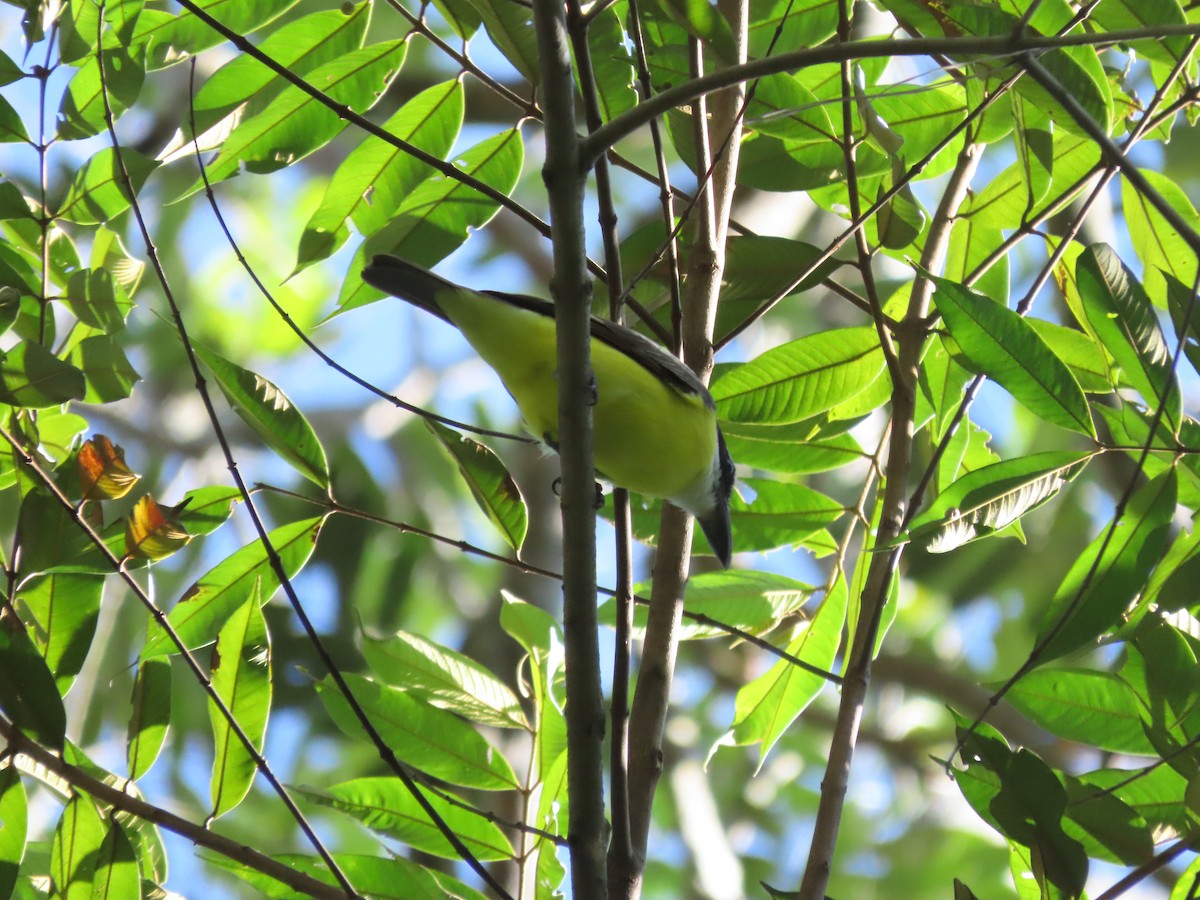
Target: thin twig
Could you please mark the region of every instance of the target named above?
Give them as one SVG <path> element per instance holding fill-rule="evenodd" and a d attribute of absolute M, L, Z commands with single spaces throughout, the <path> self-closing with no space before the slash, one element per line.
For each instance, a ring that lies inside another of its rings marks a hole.
<path fill-rule="evenodd" d="M 344 890 L 319 880 L 258 851 L 166 810 L 96 778 L 38 744 L 5 719 L 0 716 L 0 735 L 7 747 L 6 753 L 20 754 L 62 779 L 75 790 L 91 796 L 115 810 L 161 827 L 205 848 L 275 879 L 293 889 L 313 897 L 340 900 L 347 896 Z"/>

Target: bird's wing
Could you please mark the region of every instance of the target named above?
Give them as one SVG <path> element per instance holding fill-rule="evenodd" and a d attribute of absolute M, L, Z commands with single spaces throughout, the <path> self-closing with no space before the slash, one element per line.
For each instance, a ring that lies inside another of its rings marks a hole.
<path fill-rule="evenodd" d="M 656 342 L 629 328 L 606 319 L 591 316 L 591 335 L 632 359 L 656 377 L 670 385 L 682 393 L 699 395 L 708 408 L 715 408 L 715 404 L 706 387 L 690 368 Z M 556 307 L 552 302 L 537 297 L 494 291 L 485 291 L 485 293 L 524 309 L 554 318 Z"/>

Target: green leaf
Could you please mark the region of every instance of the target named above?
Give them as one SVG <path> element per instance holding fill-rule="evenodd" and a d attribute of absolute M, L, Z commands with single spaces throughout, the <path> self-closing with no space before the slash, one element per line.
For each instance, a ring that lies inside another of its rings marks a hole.
<path fill-rule="evenodd" d="M 120 343 L 108 335 L 98 334 L 84 339 L 68 352 L 67 361 L 83 373 L 87 386 L 84 400 L 93 403 L 109 403 L 129 397 L 140 376 L 130 363 Z"/>
<path fill-rule="evenodd" d="M 722 424 L 722 432 L 731 456 L 740 464 L 776 472 L 794 474 L 828 471 L 865 459 L 867 454 L 850 434 L 839 434 L 826 437 L 814 437 L 812 424 L 803 422 L 791 425 L 771 426 L 730 423 Z"/>
<path fill-rule="evenodd" d="M 258 583 L 262 602 L 267 602 L 280 583 L 260 539 L 256 539 L 217 564 L 190 587 L 168 615 L 168 621 L 186 647 L 193 649 L 212 642 L 224 623 L 245 601 Z M 296 575 L 312 553 L 324 518 L 317 517 L 283 525 L 269 532 L 268 537 L 289 579 Z M 140 655 L 142 660 L 178 652 L 175 643 L 162 632 L 154 630 Z"/>
<path fill-rule="evenodd" d="M 113 48 L 90 55 L 72 77 L 64 92 L 58 115 L 57 132 L 60 140 L 78 140 L 99 134 L 106 129 L 105 88 L 107 91 L 107 105 L 114 121 L 135 103 L 139 95 L 145 76 L 144 62 L 139 48 L 132 56 L 124 48 Z M 103 64 L 103 81 L 100 75 Z"/>
<path fill-rule="evenodd" d="M 478 505 L 501 533 L 504 539 L 514 551 L 519 552 L 527 531 L 527 509 L 519 488 L 500 459 L 485 445 L 436 422 L 425 420 L 426 426 L 439 440 L 457 464 L 459 471 Z"/>
<path fill-rule="evenodd" d="M 956 344 L 975 369 L 998 383 L 1025 407 L 1045 421 L 1093 437 L 1095 432 L 1086 398 L 1071 372 L 1021 316 L 987 297 L 953 282 L 935 278 L 934 302 Z"/>
<path fill-rule="evenodd" d="M 754 499 L 748 503 L 735 493 L 730 506 L 735 551 L 765 550 L 795 543 L 835 522 L 847 511 L 843 505 L 823 494 L 801 485 L 753 478 L 741 479 L 741 484 L 755 493 Z"/>
<path fill-rule="evenodd" d="M 110 818 L 107 832 L 99 848 L 95 862 L 95 872 L 92 884 L 91 900 L 123 900 L 141 896 L 141 878 L 136 854 L 133 845 L 119 822 Z"/>
<path fill-rule="evenodd" d="M 491 41 L 513 67 L 531 84 L 538 84 L 540 78 L 539 55 L 537 40 L 529 10 L 518 5 L 490 0 L 467 0 L 482 22 Z"/>
<path fill-rule="evenodd" d="M 1112 793 L 1144 818 L 1154 833 L 1173 834 L 1186 834 L 1190 826 L 1190 816 L 1184 801 L 1187 780 L 1168 766 L 1154 765 L 1143 770 L 1113 769 L 1096 770 L 1080 777 L 1081 782 Z"/>
<path fill-rule="evenodd" d="M 272 695 L 270 638 L 262 611 L 261 587 L 257 582 L 248 600 L 234 612 L 220 630 L 212 656 L 211 681 L 214 690 L 245 735 L 260 753 L 263 749 Z M 257 771 L 254 758 L 233 731 L 229 721 L 210 697 L 208 705 L 215 746 L 215 756 L 210 785 L 213 820 L 238 806 L 249 791 Z"/>
<path fill-rule="evenodd" d="M 1183 25 L 1187 23 L 1187 19 L 1177 0 L 1107 0 L 1092 9 L 1089 21 L 1102 31 L 1133 30 L 1165 25 Z M 1179 60 L 1186 50 L 1187 40 L 1183 35 L 1172 37 L 1155 38 L 1130 42 L 1129 47 L 1145 58 L 1170 65 Z"/>
<path fill-rule="evenodd" d="M 481 18 L 469 0 L 434 0 L 434 6 L 442 15 L 453 30 L 464 40 L 469 40 L 482 24 Z"/>
<path fill-rule="evenodd" d="M 828 684 L 827 680 L 786 660 L 779 660 L 765 673 L 741 688 L 737 695 L 733 724 L 727 738 L 737 744 L 760 743 L 759 763 L 760 767 L 773 746 L 791 724 Z M 786 648 L 787 652 L 822 670 L 831 671 L 841 642 L 841 634 L 846 617 L 848 594 L 844 579 L 839 579 L 835 587 L 827 595 L 812 620 L 801 624 Z"/>
<path fill-rule="evenodd" d="M 314 69 L 362 47 L 370 16 L 371 4 L 362 2 L 332 9 L 315 12 L 285 24 L 271 32 L 257 47 L 262 53 L 297 75 L 305 76 Z M 202 133 L 246 102 L 251 102 L 242 119 L 261 111 L 287 84 L 284 79 L 253 56 L 243 53 L 214 72 L 196 93 L 194 107 L 197 132 Z"/>
<path fill-rule="evenodd" d="M 690 578 L 686 587 L 686 608 L 688 613 L 702 615 L 715 622 L 755 634 L 763 634 L 773 629 L 788 616 L 798 611 L 816 591 L 814 587 L 774 573 L 745 570 L 728 570 L 717 572 L 705 572 Z M 680 623 L 677 632 L 680 641 L 730 637 L 728 630 L 688 617 Z M 648 607 L 638 604 L 634 611 L 634 636 L 643 634 L 648 619 Z M 601 624 L 612 626 L 615 622 L 615 602 L 610 598 L 603 603 L 598 612 Z"/>
<path fill-rule="evenodd" d="M 958 217 L 959 221 L 969 219 L 980 226 L 992 229 L 1004 229 L 1013 228 L 1068 203 L 1078 190 L 1063 195 L 1052 190 L 1044 203 L 1037 204 L 1032 210 L 1028 207 L 1029 195 L 1025 171 L 1019 160 L 990 181 L 986 187 L 966 201 Z M 1100 160 L 1100 150 L 1091 140 L 1084 136 L 1056 129 L 1053 142 L 1053 158 L 1051 164 L 1055 185 L 1083 185 L 1083 178 Z M 1007 292 L 993 296 L 1009 296 Z"/>
<path fill-rule="evenodd" d="M 1056 889 L 1065 897 L 1081 897 L 1088 869 L 1087 857 L 1080 843 L 1063 832 L 1062 822 L 1067 802 L 1066 791 L 1051 769 L 1031 752 L 1024 749 L 1012 752 L 991 726 L 982 725 L 969 735 L 960 721 L 959 737 L 964 743 L 962 757 L 967 763 L 966 770 L 955 770 L 954 775 L 964 796 L 982 819 L 1002 835 L 1027 847 L 1041 862 L 1035 869 L 1038 881 L 1044 890 Z"/>
<path fill-rule="evenodd" d="M 147 773 L 157 758 L 165 740 L 170 720 L 171 700 L 171 665 L 169 660 L 160 658 L 139 661 L 131 703 L 132 711 L 127 731 L 127 755 L 129 778 L 136 781 Z"/>
<path fill-rule="evenodd" d="M 341 853 L 332 855 L 335 861 L 357 892 L 378 900 L 487 900 L 483 894 L 464 885 L 456 879 L 403 857 L 393 856 L 386 857 Z M 234 874 L 260 896 L 272 900 L 293 900 L 297 897 L 295 890 L 246 865 L 219 854 L 203 851 L 199 854 L 204 860 Z M 335 887 L 339 887 L 324 860 L 318 857 L 295 854 L 273 854 L 272 859 Z"/>
<path fill-rule="evenodd" d="M 1004 696 L 1026 717 L 1055 736 L 1116 753 L 1154 755 L 1155 749 L 1146 736 L 1141 723 L 1141 708 L 1136 694 L 1124 680 L 1111 673 L 1086 669 L 1053 668 L 1033 671 L 1017 682 Z"/>
<path fill-rule="evenodd" d="M 42 656 L 54 676 L 59 694 L 65 695 L 82 667 L 95 633 L 100 607 L 104 579 L 87 575 L 51 575 L 33 577 L 21 585 L 18 596 L 37 621 L 42 635 Z"/>
<path fill-rule="evenodd" d="M 26 794 L 17 767 L 10 765 L 0 770 L 0 896 L 11 897 L 17 883 L 20 867 L 25 854 L 28 822 L 28 806 Z"/>
<path fill-rule="evenodd" d="M 462 654 L 409 632 L 400 631 L 381 640 L 364 635 L 362 651 L 373 672 L 387 684 L 404 690 L 410 695 L 484 725 L 503 728 L 530 728 L 519 700 L 509 687 L 479 663 Z"/>
<path fill-rule="evenodd" d="M 106 828 L 92 800 L 84 794 L 70 800 L 66 805 L 55 832 L 51 849 L 50 873 L 56 888 L 56 897 L 62 900 L 91 900 L 98 856 L 106 837 Z"/>
<path fill-rule="evenodd" d="M 1024 172 L 1028 195 L 1026 210 L 1031 209 L 1044 200 L 1051 186 L 1053 175 L 1053 126 L 1045 110 L 1018 94 L 1011 103 L 1014 116 L 1014 135 L 1020 169 Z"/>
<path fill-rule="evenodd" d="M 17 110 L 4 97 L 0 95 L 0 143 L 9 143 L 14 142 L 31 143 L 23 121 Z"/>
<path fill-rule="evenodd" d="M 1194 745 L 1194 737 L 1200 724 L 1200 678 L 1198 674 L 1196 653 L 1187 636 L 1157 616 L 1145 616 L 1137 624 L 1132 641 L 1126 645 L 1128 654 L 1119 674 L 1137 694 L 1142 704 L 1142 722 L 1145 732 L 1157 754 L 1183 774 L 1191 776 L 1200 757 Z"/>
<path fill-rule="evenodd" d="M 1104 350 L 1086 331 L 1031 317 L 1025 317 L 1027 321 L 1056 356 L 1067 364 L 1080 386 L 1086 393 L 1099 394 L 1112 394 L 1113 386 L 1110 380 L 1110 366 Z"/>
<path fill-rule="evenodd" d="M 35 740 L 53 750 L 61 750 L 64 742 L 66 723 L 64 707 L 52 673 L 39 653 L 25 628 L 17 622 L 0 627 L 0 708 L 12 723 Z"/>
<path fill-rule="evenodd" d="M 263 111 L 240 123 L 224 141 L 217 159 L 206 168 L 209 181 L 215 183 L 236 174 L 243 165 L 249 173 L 266 174 L 292 164 L 328 143 L 346 127 L 347 122 L 331 109 L 294 85 L 289 85 Z M 396 40 L 377 43 L 341 56 L 310 73 L 306 79 L 334 101 L 362 114 L 379 100 L 405 59 L 407 43 Z M 203 188 L 203 180 L 197 179 L 184 196 Z"/>
<path fill-rule="evenodd" d="M 138 19 L 136 29 L 131 39 L 133 44 L 147 43 L 150 48 L 148 55 L 152 68 L 162 68 L 182 62 L 192 55 L 221 43 L 225 40 L 220 34 L 187 10 L 174 15 L 157 10 L 143 10 Z M 196 0 L 195 4 L 236 34 L 247 35 L 276 18 L 295 4 L 298 0 L 239 0 L 233 4 L 225 0 Z"/>
<path fill-rule="evenodd" d="M 820 101 L 796 76 L 789 73 L 781 73 L 758 79 L 757 88 L 748 108 L 746 124 L 755 131 L 791 142 L 793 146 L 832 140 L 835 132 L 828 113 Z"/>
<path fill-rule="evenodd" d="M 881 374 L 885 362 L 873 328 L 849 328 L 822 332 L 779 346 L 728 372 L 713 385 L 712 392 L 722 418 L 738 422 L 765 424 L 782 424 L 799 421 L 829 409 L 864 390 Z"/>
<path fill-rule="evenodd" d="M 101 36 L 100 4 L 95 0 L 69 0 L 65 5 L 70 13 L 59 17 L 60 35 L 60 60 L 64 63 L 73 63 L 94 53 L 98 38 L 102 39 L 104 48 L 109 48 L 120 42 L 122 46 L 131 46 L 132 26 L 141 10 L 143 0 L 114 0 L 105 4 L 104 18 L 106 27 Z"/>
<path fill-rule="evenodd" d="M 587 30 L 593 73 L 602 120 L 607 121 L 635 106 L 638 101 L 633 63 L 623 22 L 629 11 L 625 3 L 614 3 L 589 19 Z"/>
<path fill-rule="evenodd" d="M 279 388 L 265 378 L 235 364 L 202 345 L 196 344 L 193 348 L 197 356 L 211 372 L 230 405 L 243 421 L 272 449 L 304 476 L 324 489 L 330 486 L 329 466 L 323 447 L 308 421 Z"/>
<path fill-rule="evenodd" d="M 703 0 L 657 0 L 658 4 L 674 22 L 680 25 L 726 63 L 736 61 L 736 53 L 733 36 L 730 25 L 715 5 L 710 4 Z"/>
<path fill-rule="evenodd" d="M 59 359 L 37 342 L 25 340 L 8 350 L 0 364 L 0 403 L 27 408 L 43 408 L 58 405 L 72 399 L 83 399 L 86 393 L 85 376 L 76 367 Z"/>
<path fill-rule="evenodd" d="M 395 211 L 393 221 L 370 237 L 359 250 L 351 267 L 353 274 L 344 284 L 338 302 L 338 313 L 377 301 L 384 294 L 364 284 L 358 276 L 365 261 L 377 253 L 391 253 L 423 266 L 432 266 L 462 244 L 473 230 L 484 226 L 499 209 L 499 204 L 458 180 L 440 175 L 426 180 L 402 201 Z M 487 139 L 455 157 L 454 164 L 457 169 L 507 195 L 516 185 L 523 163 L 523 143 L 519 129 L 510 129 Z"/>
<path fill-rule="evenodd" d="M 1064 832 L 1081 843 L 1089 857 L 1101 859 L 1111 863 L 1132 866 L 1147 862 L 1152 858 L 1154 851 L 1154 838 L 1146 821 L 1131 807 L 1110 793 L 1065 774 L 1064 779 L 1068 795 L 1068 804 L 1063 824 Z"/>
<path fill-rule="evenodd" d="M 83 269 L 72 274 L 67 286 L 65 300 L 72 313 L 84 324 L 111 335 L 123 329 L 133 304 L 121 283 L 113 277 L 113 273 L 106 269 Z"/>
<path fill-rule="evenodd" d="M 1169 274 L 1165 276 L 1167 284 L 1167 305 L 1176 334 L 1182 343 L 1183 353 L 1196 371 L 1200 372 L 1200 300 L 1189 286 L 1185 285 Z"/>
<path fill-rule="evenodd" d="M 483 790 L 509 790 L 519 788 L 519 780 L 503 756 L 474 728 L 457 717 L 401 690 L 379 684 L 357 675 L 345 674 L 345 678 L 356 700 L 388 746 L 406 763 L 448 783 Z M 330 678 L 318 683 L 318 693 L 331 717 L 341 730 L 352 737 L 366 739 L 361 723 Z"/>
<path fill-rule="evenodd" d="M 1171 353 L 1163 337 L 1153 308 L 1145 291 L 1113 251 L 1105 245 L 1096 244 L 1087 248 L 1079 257 L 1076 268 L 1076 281 L 1088 323 L 1121 368 L 1129 382 L 1141 395 L 1147 406 L 1154 410 L 1162 403 L 1164 421 L 1173 433 L 1179 433 L 1182 411 L 1181 394 L 1171 366 Z"/>
<path fill-rule="evenodd" d="M 1163 276 L 1170 275 L 1189 289 L 1195 284 L 1197 276 L 1197 258 L 1187 240 L 1172 227 L 1157 209 L 1130 184 L 1122 178 L 1122 208 L 1130 242 L 1142 265 L 1145 292 L 1154 304 L 1160 308 L 1165 304 L 1166 294 Z M 1179 182 L 1144 167 L 1142 174 L 1150 185 L 1195 233 L 1200 231 L 1200 217 Z"/>
<path fill-rule="evenodd" d="M 94 545 L 58 499 L 42 491 L 32 490 L 22 500 L 18 521 L 19 533 L 28 537 L 21 547 L 20 572 L 23 577 L 45 572 L 92 553 Z M 97 557 L 95 571 L 105 574 L 111 571 L 111 567 Z"/>
<path fill-rule="evenodd" d="M 131 198 L 119 163 L 123 162 L 135 193 L 140 190 L 149 175 L 158 164 L 135 150 L 125 147 L 120 148 L 120 161 L 113 147 L 106 147 L 87 160 L 78 172 L 57 214 L 68 221 L 83 225 L 96 225 L 110 221 L 130 207 Z"/>
<path fill-rule="evenodd" d="M 1069 47 L 1048 50 L 1038 56 L 1038 61 L 1063 91 L 1074 99 L 1090 119 L 1106 134 L 1111 132 L 1114 118 L 1113 101 L 1106 74 L 1093 47 Z M 1017 82 L 1017 91 L 1035 104 L 1047 110 L 1055 124 L 1063 130 L 1084 136 L 1088 134 L 1085 128 L 1038 83 L 1027 75 Z"/>
<path fill-rule="evenodd" d="M 406 197 L 424 181 L 435 174 L 435 170 L 397 147 L 371 135 L 353 150 L 332 175 L 320 205 L 308 221 L 299 243 L 297 270 L 332 254 L 348 237 L 347 220 L 352 220 L 361 234 L 368 237 L 387 224 Z M 464 109 L 464 89 L 461 81 L 456 79 L 427 89 L 403 105 L 382 127 L 389 133 L 440 159 L 450 152 L 462 126 Z"/>
<path fill-rule="evenodd" d="M 444 858 L 458 859 L 457 854 L 409 792 L 397 779 L 388 777 L 359 778 L 342 783 L 323 791 L 302 787 L 297 791 L 311 801 L 346 813 L 371 828 L 389 835 L 415 849 Z M 472 812 L 450 804 L 438 795 L 427 793 L 425 797 L 442 819 L 477 859 L 486 862 L 513 858 L 513 849 L 498 827 Z"/>
<path fill-rule="evenodd" d="M 929 508 L 913 519 L 905 533 L 898 540 L 917 540 L 932 537 L 931 552 L 946 552 L 969 541 L 1000 531 L 1057 494 L 1065 484 L 1076 477 L 1093 457 L 1091 452 L 1047 451 L 1042 453 L 997 462 L 966 474 L 941 491 Z"/>
<path fill-rule="evenodd" d="M 1084 646 L 1119 622 L 1122 614 L 1141 589 L 1160 557 L 1176 508 L 1176 476 L 1173 468 L 1142 486 L 1133 496 L 1122 514 L 1105 527 L 1073 564 L 1045 611 L 1037 640 L 1039 645 L 1045 644 L 1039 659 L 1044 663 Z"/>
<path fill-rule="evenodd" d="M 177 520 L 192 536 L 206 535 L 214 531 L 230 517 L 234 503 L 239 502 L 243 499 L 240 490 L 235 487 L 210 487 L 192 490 L 186 493 L 178 511 Z"/>
<path fill-rule="evenodd" d="M 0 87 L 14 82 L 24 77 L 24 71 L 4 52 L 0 50 Z"/>
<path fill-rule="evenodd" d="M 944 268 L 943 277 L 959 283 L 965 283 L 970 275 L 982 266 L 1004 239 L 1003 230 L 990 224 L 986 215 L 956 217 L 952 227 Z M 988 296 L 995 297 L 1010 297 L 1010 259 L 1008 255 L 1003 255 L 991 263 L 990 267 L 978 277 L 974 284 L 975 289 Z"/>

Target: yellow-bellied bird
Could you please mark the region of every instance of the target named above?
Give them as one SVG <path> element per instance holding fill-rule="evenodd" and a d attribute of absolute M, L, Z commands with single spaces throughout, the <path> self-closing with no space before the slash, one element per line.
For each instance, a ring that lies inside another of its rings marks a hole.
<path fill-rule="evenodd" d="M 729 502 L 736 472 L 717 423 L 715 405 L 707 389 L 690 369 L 659 345 L 629 328 L 593 316 L 591 320 L 591 361 L 595 386 L 594 424 L 595 468 L 610 483 L 647 496 L 664 498 L 695 516 L 717 558 L 728 567 L 732 549 Z M 361 274 L 365 282 L 433 314 L 457 327 L 477 353 L 497 372 L 533 434 L 553 448 L 557 446 L 558 416 L 554 304 L 543 299 L 494 291 L 479 292 L 455 285 L 424 269 L 389 255 L 377 255 Z"/>

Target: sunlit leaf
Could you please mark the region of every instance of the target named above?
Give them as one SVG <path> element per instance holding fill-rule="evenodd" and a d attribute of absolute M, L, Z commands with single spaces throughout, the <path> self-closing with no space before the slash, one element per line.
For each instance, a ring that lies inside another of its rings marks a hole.
<path fill-rule="evenodd" d="M 245 736 L 260 753 L 263 748 L 272 695 L 270 638 L 261 609 L 260 589 L 257 582 L 247 601 L 234 612 L 221 628 L 213 649 L 210 669 L 212 687 Z M 210 784 L 211 816 L 216 819 L 238 806 L 249 791 L 257 770 L 255 761 L 239 737 L 235 735 L 228 719 L 211 698 L 208 703 L 215 747 L 215 756 Z"/>
<path fill-rule="evenodd" d="M 106 113 L 116 120 L 137 101 L 145 76 L 144 63 L 139 48 L 132 55 L 123 48 L 114 48 L 90 55 L 68 83 L 58 115 L 57 129 L 59 137 L 65 140 L 83 139 L 100 133 L 106 129 Z"/>
<path fill-rule="evenodd" d="M 507 728 L 529 728 L 518 698 L 506 685 L 479 663 L 462 654 L 412 633 L 401 631 L 382 639 L 365 636 L 363 642 L 363 653 L 375 674 L 386 683 L 481 724 Z"/>
<path fill-rule="evenodd" d="M 81 669 L 93 641 L 100 611 L 103 579 L 95 576 L 62 574 L 33 577 L 21 585 L 19 599 L 27 606 L 39 625 L 42 656 L 55 678 L 59 693 L 65 695 Z"/>
<path fill-rule="evenodd" d="M 308 788 L 299 789 L 300 794 L 311 801 L 346 813 L 371 828 L 393 837 L 416 849 L 445 858 L 457 859 L 458 855 L 405 787 L 394 777 L 359 778 L 336 785 L 323 792 Z M 427 793 L 426 798 L 442 819 L 477 859 L 485 862 L 511 858 L 514 853 L 511 846 L 498 827 L 475 814 L 453 805 L 435 794 Z"/>
<path fill-rule="evenodd" d="M 138 896 L 141 890 L 141 879 L 136 853 L 128 836 L 118 821 L 110 817 L 107 831 L 97 853 L 92 888 L 91 900 L 121 900 Z"/>
<path fill-rule="evenodd" d="M 425 423 L 454 459 L 464 480 L 478 505 L 498 529 L 505 540 L 513 550 L 519 552 L 524 540 L 527 528 L 527 511 L 521 492 L 500 459 L 486 445 L 427 419 Z"/>
<path fill-rule="evenodd" d="M 739 744 L 760 743 L 759 761 L 760 767 L 774 745 L 790 725 L 829 683 L 817 674 L 794 665 L 789 660 L 778 660 L 767 672 L 745 685 L 738 692 L 731 731 L 720 741 Z M 826 596 L 812 620 L 802 623 L 786 647 L 787 652 L 822 670 L 831 670 L 838 650 L 847 609 L 848 594 L 844 580 L 839 579 L 837 586 Z"/>
<path fill-rule="evenodd" d="M 88 388 L 83 399 L 92 403 L 106 403 L 124 399 L 130 396 L 134 387 L 141 377 L 129 361 L 121 344 L 107 335 L 92 335 L 72 348 L 66 360 L 82 372 Z"/>
<path fill-rule="evenodd" d="M 356 700 L 388 746 L 410 765 L 448 783 L 483 790 L 509 790 L 518 787 L 517 777 L 507 762 L 478 731 L 458 717 L 402 690 L 382 685 L 357 675 L 347 674 L 346 679 Z M 319 695 L 332 719 L 347 735 L 366 738 L 362 725 L 333 681 L 328 679 L 317 684 Z"/>
<path fill-rule="evenodd" d="M 329 468 L 324 449 L 308 421 L 277 386 L 260 375 L 236 365 L 208 348 L 198 344 L 192 349 L 210 371 L 233 409 L 267 445 L 311 481 L 324 488 L 329 486 Z"/>
<path fill-rule="evenodd" d="M 1171 368 L 1171 355 L 1146 292 L 1113 251 L 1104 244 L 1089 246 L 1079 257 L 1076 268 L 1077 285 L 1088 323 L 1120 366 L 1126 377 L 1152 410 L 1162 405 L 1164 422 L 1174 433 L 1179 431 L 1182 402 L 1179 387 Z"/>
<path fill-rule="evenodd" d="M 373 234 L 389 222 L 398 206 L 421 182 L 435 174 L 434 169 L 397 147 L 371 134 L 351 152 L 330 179 L 321 203 L 308 221 L 299 243 L 297 270 L 334 252 L 348 237 L 347 221 L 351 219 L 361 235 Z M 382 127 L 390 134 L 440 159 L 450 151 L 462 125 L 464 106 L 464 87 L 458 79 L 426 89 L 403 105 Z"/>
<path fill-rule="evenodd" d="M 136 780 L 145 775 L 157 758 L 165 740 L 170 720 L 171 700 L 171 669 L 169 659 L 148 659 L 139 662 L 131 703 L 132 711 L 128 726 L 126 743 L 129 774 L 131 779 Z"/>
<path fill-rule="evenodd" d="M 821 332 L 777 347 L 730 371 L 718 380 L 711 389 L 721 417 L 739 422 L 765 424 L 783 424 L 808 418 L 852 397 L 872 383 L 883 369 L 884 361 L 874 328 L 854 328 Z"/>
<path fill-rule="evenodd" d="M 364 262 L 377 253 L 391 253 L 421 265 L 432 266 L 462 244 L 473 229 L 483 227 L 499 209 L 498 203 L 458 180 L 438 174 L 426 180 L 403 200 L 394 212 L 394 220 L 365 241 L 351 267 L 352 272 L 360 272 Z M 456 156 L 452 161 L 457 170 L 507 195 L 515 188 L 524 160 L 523 140 L 519 129 L 510 129 L 487 139 Z M 372 302 L 382 297 L 381 292 L 367 286 L 356 276 L 346 280 L 338 302 L 338 313 Z"/>
<path fill-rule="evenodd" d="M 1006 693 L 1006 699 L 1040 727 L 1061 738 L 1084 743 L 1112 752 L 1151 755 L 1155 752 L 1142 727 L 1140 707 L 1137 696 L 1125 681 L 1110 673 L 1085 669 L 1043 668 L 1025 675 Z"/>
<path fill-rule="evenodd" d="M 323 146 L 346 127 L 348 122 L 328 107 L 294 85 L 289 85 L 263 111 L 239 124 L 224 142 L 219 155 L 206 169 L 209 182 L 221 181 L 235 174 L 244 166 L 248 171 L 260 174 L 272 172 L 294 163 Z M 371 45 L 341 56 L 310 73 L 306 79 L 333 100 L 362 114 L 375 104 L 404 61 L 407 47 L 404 41 L 388 41 Z M 199 178 L 187 192 L 194 192 L 204 186 Z"/>
<path fill-rule="evenodd" d="M 1064 485 L 1079 474 L 1092 457 L 1092 453 L 1073 453 L 1069 451 L 1048 451 L 1030 456 L 1009 459 L 972 471 L 945 488 L 928 508 L 911 522 L 903 539 L 916 541 L 933 535 L 932 552 L 946 552 L 971 540 L 989 535 L 1001 530 L 1055 496 Z"/>
<path fill-rule="evenodd" d="M 215 640 L 222 625 L 260 584 L 262 603 L 268 601 L 280 583 L 260 539 L 256 539 L 216 565 L 190 586 L 168 615 L 168 621 L 186 647 L 193 649 Z M 286 575 L 293 578 L 312 554 L 324 518 L 318 517 L 282 525 L 267 534 Z M 141 654 L 143 660 L 178 651 L 176 645 L 164 633 L 154 631 Z"/>
<path fill-rule="evenodd" d="M 1029 410 L 1047 422 L 1094 437 L 1095 432 L 1086 398 L 1071 372 L 1023 318 L 1005 306 L 968 288 L 943 279 L 936 279 L 935 304 L 957 346 L 973 367 L 1001 385 Z"/>
<path fill-rule="evenodd" d="M 110 221 L 130 207 L 131 198 L 125 178 L 127 172 L 135 194 L 158 164 L 129 147 L 122 147 L 119 152 L 107 146 L 88 159 L 79 170 L 58 212 L 62 218 L 80 225 L 94 225 Z"/>
<path fill-rule="evenodd" d="M 54 835 L 51 847 L 50 873 L 54 879 L 58 896 L 66 900 L 92 900 L 97 857 L 106 838 L 107 829 L 92 800 L 86 795 L 77 795 L 66 804 Z"/>

